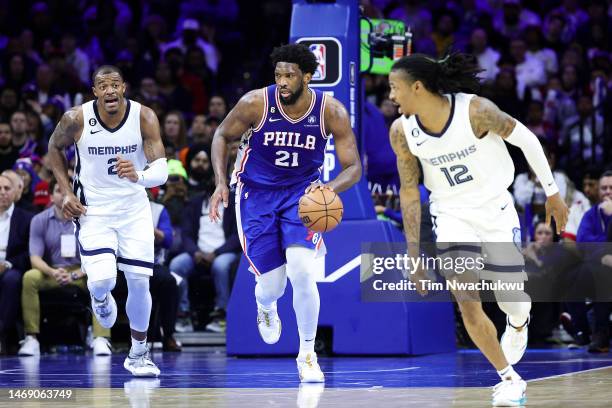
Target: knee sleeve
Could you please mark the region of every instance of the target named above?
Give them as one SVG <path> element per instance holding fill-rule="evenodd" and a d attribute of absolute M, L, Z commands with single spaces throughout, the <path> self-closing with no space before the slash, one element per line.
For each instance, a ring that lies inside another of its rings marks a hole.
<path fill-rule="evenodd" d="M 525 323 L 529 317 L 531 306 L 531 300 L 528 294 L 522 292 L 513 296 L 517 301 L 499 301 L 509 296 L 497 292 L 496 290 L 495 295 L 498 300 L 498 305 L 503 312 L 508 315 L 510 323 L 515 327 L 519 327 Z"/>
<path fill-rule="evenodd" d="M 126 312 L 130 322 L 130 328 L 136 331 L 142 332 L 146 332 L 148 328 L 151 310 L 152 300 L 149 288 L 149 276 L 135 273 L 125 272 L 125 276 L 128 289 L 128 294 L 126 306 Z"/>
<path fill-rule="evenodd" d="M 91 295 L 93 295 L 95 299 L 101 300 L 105 298 L 108 293 L 114 289 L 116 282 L 116 278 L 108 278 L 110 279 L 96 280 L 98 281 L 87 280 L 87 286 Z"/>
<path fill-rule="evenodd" d="M 255 289 L 255 295 L 258 302 L 260 304 L 265 308 L 270 308 L 275 301 L 283 295 L 286 287 L 287 278 L 285 265 L 280 266 L 280 267 L 256 277 L 257 283 Z"/>
<path fill-rule="evenodd" d="M 287 275 L 292 285 L 294 293 L 297 291 L 309 291 L 316 288 L 315 271 L 313 270 L 314 250 L 308 248 L 296 246 L 292 246 L 287 249 Z"/>

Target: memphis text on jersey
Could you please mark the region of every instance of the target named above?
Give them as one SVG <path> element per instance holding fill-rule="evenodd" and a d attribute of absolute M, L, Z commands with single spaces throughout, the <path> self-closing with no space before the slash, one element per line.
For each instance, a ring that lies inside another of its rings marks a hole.
<path fill-rule="evenodd" d="M 136 153 L 138 146 L 135 144 L 131 145 L 125 146 L 88 146 L 88 153 L 91 155 L 112 155 L 125 154 Z"/>
<path fill-rule="evenodd" d="M 446 154 L 431 158 L 420 158 L 423 160 L 434 166 L 438 166 L 442 164 L 453 162 L 455 160 L 460 160 L 465 158 L 471 154 L 476 152 L 477 149 L 475 145 L 472 145 L 462 150 L 457 152 Z"/>

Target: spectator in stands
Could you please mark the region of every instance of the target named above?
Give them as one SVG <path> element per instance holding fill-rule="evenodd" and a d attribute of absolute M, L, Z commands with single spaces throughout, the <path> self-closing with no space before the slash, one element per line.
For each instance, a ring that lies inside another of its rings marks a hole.
<path fill-rule="evenodd" d="M 24 210 L 32 213 L 36 213 L 36 207 L 32 204 L 34 203 L 28 199 L 30 198 L 29 194 L 24 195 L 24 180 L 22 176 L 13 170 L 4 170 L 1 174 L 9 178 L 12 182 L 15 192 L 14 202 L 15 206 Z"/>
<path fill-rule="evenodd" d="M 557 146 L 557 135 L 553 126 L 544 120 L 544 104 L 538 100 L 532 100 L 527 107 L 527 113 L 525 121 L 525 125 L 541 140 L 542 144 L 550 146 Z"/>
<path fill-rule="evenodd" d="M 180 48 L 185 54 L 188 48 L 195 46 L 199 47 L 204 53 L 206 57 L 206 63 L 208 67 L 213 73 L 217 73 L 220 58 L 217 50 L 215 46 L 203 39 L 200 35 L 200 25 L 198 21 L 194 19 L 187 19 L 182 22 L 181 37 L 176 40 L 166 44 L 162 48 L 162 53 L 172 48 Z"/>
<path fill-rule="evenodd" d="M 184 117 L 180 111 L 173 110 L 167 113 L 163 121 L 162 134 L 162 140 L 166 143 L 172 144 L 175 148 L 178 151 L 187 146 L 187 131 Z"/>
<path fill-rule="evenodd" d="M 0 123 L 0 171 L 11 169 L 13 165 L 19 156 L 19 151 L 14 147 L 12 142 L 13 136 L 11 127 L 9 123 Z"/>
<path fill-rule="evenodd" d="M 89 84 L 90 80 L 90 63 L 89 58 L 86 53 L 81 50 L 77 45 L 77 37 L 72 31 L 66 31 L 63 35 L 61 41 L 61 46 L 66 58 L 66 63 L 72 67 L 76 73 L 82 84 Z"/>
<path fill-rule="evenodd" d="M 206 121 L 207 117 L 203 114 L 198 114 L 194 116 L 192 121 L 191 126 L 188 133 L 190 141 L 194 144 L 200 144 L 205 142 L 206 136 Z"/>
<path fill-rule="evenodd" d="M 179 316 L 181 316 L 180 329 L 189 328 L 188 316 L 190 308 L 187 279 L 196 271 L 201 273 L 205 270 L 212 274 L 215 286 L 215 309 L 211 316 L 213 320 L 207 327 L 208 331 L 225 332 L 225 313 L 230 293 L 230 276 L 231 268 L 237 260 L 241 250 L 236 223 L 233 198 L 230 197 L 229 206 L 220 210 L 223 222 L 219 224 L 210 221 L 209 216 L 210 192 L 193 197 L 186 208 L 182 221 L 182 231 L 184 252 L 173 259 L 170 263 L 170 269 L 182 277 L 179 306 Z"/>
<path fill-rule="evenodd" d="M 544 38 L 540 26 L 533 25 L 526 28 L 523 36 L 527 47 L 526 58 L 533 58 L 539 60 L 543 65 L 545 69 L 545 73 L 548 75 L 555 75 L 558 71 L 558 60 L 557 56 L 553 50 L 544 46 Z"/>
<path fill-rule="evenodd" d="M 166 105 L 183 112 L 187 112 L 192 108 L 191 96 L 179 83 L 177 75 L 177 69 L 171 67 L 166 61 L 160 61 L 157 66 L 155 73 L 155 79 L 157 83 L 160 95 L 164 98 Z"/>
<path fill-rule="evenodd" d="M 449 51 L 452 45 L 460 49 L 462 45 L 456 44 L 456 39 L 454 34 L 458 25 L 458 17 L 452 12 L 445 9 L 437 11 L 434 15 L 433 21 L 434 29 L 431 35 L 431 38 L 435 46 L 438 58 L 442 58 Z"/>
<path fill-rule="evenodd" d="M 582 193 L 583 198 L 578 195 L 576 199 L 569 208 L 569 212 L 568 221 L 565 229 L 562 233 L 562 238 L 566 241 L 576 241 L 576 236 L 581 221 L 585 213 L 594 205 L 596 205 L 599 199 L 599 179 L 600 173 L 596 168 L 592 167 L 584 172 L 582 182 Z"/>
<path fill-rule="evenodd" d="M 37 147 L 37 143 L 29 137 L 27 118 L 25 112 L 21 111 L 15 111 L 11 116 L 10 122 L 12 133 L 12 141 L 14 148 L 18 150 L 20 157 L 29 157 L 34 154 Z"/>
<path fill-rule="evenodd" d="M 570 170 L 570 176 L 575 179 L 579 174 L 580 165 L 594 165 L 603 166 L 605 157 L 604 146 L 605 146 L 604 135 L 604 119 L 600 112 L 594 110 L 592 100 L 588 95 L 581 95 L 578 99 L 577 109 L 578 111 L 577 115 L 566 119 L 560 138 L 560 148 L 564 155 L 564 160 L 563 165 Z"/>
<path fill-rule="evenodd" d="M 20 300 L 22 275 L 25 271 L 30 269 L 30 264 L 28 248 L 30 222 L 33 214 L 14 206 L 15 190 L 11 180 L 7 177 L 0 175 L 0 353 L 4 353 L 6 349 L 5 345 L 7 332 L 12 329 L 17 321 Z"/>
<path fill-rule="evenodd" d="M 23 356 L 40 356 L 40 345 L 36 336 L 40 333 L 40 309 L 39 292 L 68 285 L 74 285 L 88 293 L 85 273 L 81 270 L 80 261 L 72 220 L 64 217 L 61 209 L 64 196 L 54 179 L 49 185 L 49 191 L 53 206 L 33 217 L 30 227 L 29 250 L 32 269 L 24 273 L 21 300 L 26 337 L 18 353 Z M 92 318 L 94 340 L 91 345 L 94 355 L 111 355 L 111 349 L 109 341 L 110 335 L 110 329 L 105 329 L 100 326 L 96 318 Z"/>
<path fill-rule="evenodd" d="M 208 112 L 210 117 L 214 117 L 219 120 L 223 120 L 227 113 L 227 104 L 225 98 L 220 95 L 213 95 L 210 99 L 208 107 Z"/>
<path fill-rule="evenodd" d="M 159 320 L 162 331 L 163 351 L 167 351 L 176 352 L 181 351 L 181 347 L 174 337 L 175 327 L 177 315 L 178 295 L 178 289 L 177 282 L 165 264 L 167 251 L 171 248 L 173 241 L 173 231 L 168 212 L 162 204 L 157 203 L 150 201 L 154 227 L 155 241 L 155 263 L 151 280 L 150 291 L 154 302 L 159 304 Z M 156 329 L 153 325 L 149 325 L 149 331 Z M 152 333 L 147 337 L 152 339 L 156 336 Z"/>
<path fill-rule="evenodd" d="M 472 33 L 470 41 L 470 52 L 477 58 L 479 66 L 483 71 L 478 75 L 482 82 L 493 82 L 495 79 L 499 70 L 497 64 L 500 58 L 500 53 L 495 50 L 488 45 L 487 34 L 485 30 L 481 28 L 477 28 Z"/>
<path fill-rule="evenodd" d="M 210 147 L 203 145 L 195 145 L 190 148 L 186 158 L 188 178 L 188 197 L 190 198 L 202 192 L 210 193 L 214 187 L 213 181 L 213 174 L 210 159 Z"/>
<path fill-rule="evenodd" d="M 496 14 L 494 24 L 496 30 L 501 34 L 508 38 L 517 38 L 526 27 L 532 25 L 540 25 L 541 21 L 540 17 L 532 11 L 522 7 L 521 0 L 503 0 L 503 6 L 500 12 Z"/>
<path fill-rule="evenodd" d="M 19 97 L 17 92 L 15 89 L 8 87 L 3 87 L 0 93 L 0 122 L 9 122 L 11 114 L 18 109 L 19 105 Z"/>
<path fill-rule="evenodd" d="M 524 100 L 524 97 L 526 88 L 535 88 L 545 84 L 547 78 L 544 63 L 539 59 L 532 57 L 527 54 L 527 47 L 524 40 L 517 38 L 510 42 L 510 53 L 515 64 L 515 69 L 518 95 L 521 100 Z"/>
<path fill-rule="evenodd" d="M 612 171 L 606 171 L 601 176 L 599 180 L 599 204 L 595 205 L 585 213 L 579 227 L 577 235 L 576 241 L 580 243 L 602 243 L 607 241 L 607 230 L 612 220 Z M 611 309 L 611 302 L 593 302 L 595 324 L 591 342 L 588 349 L 591 352 L 607 352 L 609 349 L 610 335 L 609 330 L 609 317 Z M 601 275 L 609 275 L 610 271 L 606 270 L 600 271 L 600 267 L 607 268 L 601 265 L 602 256 L 596 255 L 597 259 L 591 260 L 593 262 L 588 265 L 591 273 L 595 276 L 595 285 L 597 288 L 597 283 Z M 587 252 L 586 256 L 591 255 Z M 595 252 L 591 248 L 591 252 Z"/>
<path fill-rule="evenodd" d="M 392 123 L 399 115 L 397 105 L 387 98 L 385 98 L 381 103 L 380 110 L 384 117 L 385 123 L 389 129 Z"/>

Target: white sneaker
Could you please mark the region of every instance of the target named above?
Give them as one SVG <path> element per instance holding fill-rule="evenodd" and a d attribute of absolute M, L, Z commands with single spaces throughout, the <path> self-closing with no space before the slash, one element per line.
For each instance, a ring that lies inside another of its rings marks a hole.
<path fill-rule="evenodd" d="M 94 356 L 110 356 L 112 353 L 111 345 L 108 339 L 103 337 L 96 337 L 92 342 L 91 348 L 92 348 Z"/>
<path fill-rule="evenodd" d="M 21 346 L 18 352 L 18 356 L 40 356 L 40 346 L 39 342 L 36 337 L 30 335 L 26 335 L 25 339 L 20 342 Z"/>
<path fill-rule="evenodd" d="M 147 348 L 145 352 L 139 355 L 133 355 L 131 350 L 124 362 L 124 368 L 129 371 L 130 371 L 133 376 L 138 377 L 158 377 L 160 374 L 160 370 L 151 359 L 148 348 Z"/>
<path fill-rule="evenodd" d="M 499 407 L 516 407 L 525 405 L 526 401 L 526 389 L 527 385 L 525 381 L 521 379 L 522 380 L 506 380 L 502 381 L 493 387 L 493 391 L 492 406 Z"/>
<path fill-rule="evenodd" d="M 91 303 L 93 312 L 98 321 L 102 327 L 109 329 L 113 326 L 116 320 L 117 316 L 117 306 L 115 300 L 110 292 L 108 292 L 105 299 L 101 302 L 97 301 L 92 295 L 91 297 L 92 301 Z"/>
<path fill-rule="evenodd" d="M 504 354 L 509 365 L 514 365 L 520 361 L 526 350 L 528 341 L 528 330 L 529 318 L 522 328 L 517 329 L 510 325 L 509 319 L 507 316 L 507 322 L 506 329 L 501 339 L 500 343 Z"/>
<path fill-rule="evenodd" d="M 320 383 L 325 382 L 324 375 L 319 366 L 317 360 L 317 356 L 315 352 L 304 355 L 298 355 L 297 362 L 298 371 L 301 382 L 306 383 Z"/>
<path fill-rule="evenodd" d="M 265 343 L 269 344 L 273 344 L 277 343 L 280 337 L 282 329 L 281 322 L 277 312 L 276 303 L 274 303 L 271 309 L 267 310 L 258 304 L 257 324 L 260 335 Z"/>
<path fill-rule="evenodd" d="M 182 318 L 178 318 L 175 324 L 175 332 L 180 333 L 193 332 L 194 330 L 192 322 L 190 318 L 189 317 L 186 317 Z"/>

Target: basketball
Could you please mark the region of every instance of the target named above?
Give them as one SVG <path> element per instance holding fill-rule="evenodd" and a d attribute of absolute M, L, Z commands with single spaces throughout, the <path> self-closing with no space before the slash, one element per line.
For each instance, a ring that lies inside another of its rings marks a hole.
<path fill-rule="evenodd" d="M 303 195 L 300 200 L 298 209 L 299 217 L 303 224 L 312 231 L 319 232 L 327 232 L 332 230 L 340 223 L 343 213 L 343 204 L 339 196 L 333 191 L 326 189 L 317 189 Z"/>

